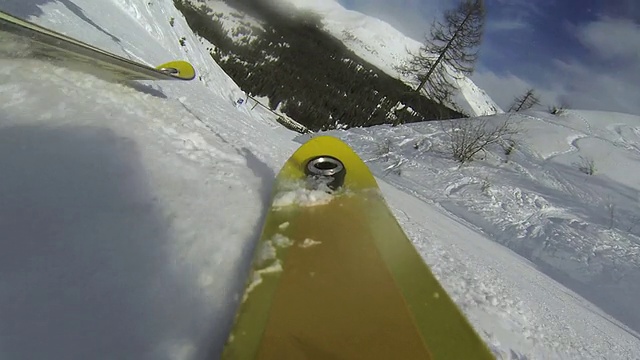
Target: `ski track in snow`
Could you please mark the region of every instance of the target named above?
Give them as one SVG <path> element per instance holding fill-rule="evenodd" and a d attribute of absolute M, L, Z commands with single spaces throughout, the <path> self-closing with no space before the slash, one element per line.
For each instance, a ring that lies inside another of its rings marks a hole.
<path fill-rule="evenodd" d="M 555 152 L 550 153 L 546 156 L 545 160 L 551 160 L 559 156 L 566 155 L 571 153 L 575 153 L 579 152 L 579 147 L 577 146 L 577 142 L 582 139 L 590 137 L 585 134 L 573 134 L 568 136 L 566 140 L 569 146 L 567 150 Z"/>
<path fill-rule="evenodd" d="M 172 58 L 188 59 L 199 70 L 197 79 L 190 82 L 143 82 L 129 86 L 107 83 L 93 77 L 34 60 L 0 58 L 0 206 L 2 237 L 0 293 L 0 352 L 8 358 L 98 358 L 187 359 L 216 358 L 220 353 L 244 287 L 250 260 L 277 170 L 297 146 L 295 134 L 278 126 L 269 112 L 232 105 L 242 92 L 211 59 L 205 49 L 212 46 L 193 35 L 171 1 L 73 0 L 88 22 L 62 2 L 39 4 L 45 15 L 32 20 L 130 58 L 156 65 Z M 500 359 L 595 358 L 639 358 L 640 340 L 629 329 L 585 300 L 583 296 L 622 321 L 638 296 L 639 227 L 625 233 L 638 209 L 638 187 L 613 167 L 601 166 L 608 174 L 587 179 L 569 168 L 577 154 L 599 155 L 611 143 L 630 165 L 637 159 L 640 120 L 603 113 L 571 111 L 558 120 L 535 112 L 521 118 L 532 134 L 505 164 L 496 148 L 478 165 L 459 168 L 441 151 L 443 132 L 432 123 L 331 132 L 350 143 L 379 177 L 382 191 L 404 229 L 439 279 Z M 606 297 L 590 299 L 581 284 L 598 287 Z M 615 203 L 616 220 L 609 230 L 606 212 L 606 203 Z M 565 128 L 556 143 L 544 144 L 550 129 Z M 615 293 L 619 314 L 601 305 Z M 14 1 L 11 6 L 35 7 L 30 1 Z M 603 125 L 593 118 L 615 118 Z M 179 37 L 186 37 L 186 46 L 179 46 Z M 548 276 L 574 289 L 568 290 Z M 603 154 L 596 161 L 607 162 Z"/>

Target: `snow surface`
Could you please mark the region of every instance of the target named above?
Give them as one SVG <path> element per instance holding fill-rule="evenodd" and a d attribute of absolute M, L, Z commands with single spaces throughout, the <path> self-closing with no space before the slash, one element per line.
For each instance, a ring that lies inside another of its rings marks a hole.
<path fill-rule="evenodd" d="M 228 334 L 268 203 L 275 174 L 304 138 L 279 126 L 269 111 L 234 104 L 244 94 L 208 55 L 208 45 L 193 34 L 171 0 L 135 1 L 129 0 L 75 1 L 10 0 L 0 3 L 0 9 L 24 16 L 38 23 L 135 60 L 155 64 L 181 57 L 195 64 L 199 76 L 192 82 L 145 82 L 123 86 L 36 60 L 15 59 L 0 52 L 0 255 L 0 357 L 10 359 L 62 358 L 201 359 L 218 357 Z M 571 111 L 560 117 L 534 112 L 516 118 L 527 131 L 506 164 L 498 148 L 479 161 L 459 169 L 444 153 L 442 129 L 435 123 L 332 132 L 350 143 L 378 176 L 383 194 L 417 249 L 499 359 L 593 358 L 639 359 L 638 324 L 633 299 L 638 299 L 638 211 L 640 118 L 618 114 Z M 593 177 L 580 173 L 573 163 L 581 156 L 593 156 L 597 169 Z M 282 271 L 276 264 L 264 271 Z M 185 36 L 186 46 L 180 46 L 178 39 Z"/>
<path fill-rule="evenodd" d="M 255 28 L 260 31 L 265 31 L 261 21 L 237 10 L 221 0 L 205 0 L 204 3 L 207 7 L 213 11 L 213 16 L 221 22 L 223 29 L 227 32 L 227 36 L 233 39 L 233 41 L 243 45 L 247 45 L 253 42 L 258 36 L 253 34 Z M 197 2 L 191 0 L 192 5 L 199 6 Z M 241 26 L 244 31 L 234 31 L 240 28 Z"/>

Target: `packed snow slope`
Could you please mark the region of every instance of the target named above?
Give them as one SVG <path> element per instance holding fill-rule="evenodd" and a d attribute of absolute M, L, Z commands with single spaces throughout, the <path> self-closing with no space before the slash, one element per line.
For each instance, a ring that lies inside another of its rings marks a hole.
<path fill-rule="evenodd" d="M 198 77 L 192 82 L 147 82 L 122 86 L 38 60 L 17 58 L 0 46 L 0 249 L 0 357 L 8 359 L 201 359 L 218 357 L 228 334 L 267 206 L 275 173 L 303 139 L 279 126 L 268 112 L 234 104 L 243 93 L 209 57 L 204 45 L 190 30 L 170 0 L 137 1 L 125 0 L 3 1 L 0 8 L 131 59 L 154 65 L 175 58 L 187 59 L 198 68 Z M 383 194 L 413 243 L 499 359 L 593 358 L 632 359 L 640 355 L 640 342 L 637 335 L 583 298 L 537 270 L 541 258 L 567 276 L 602 285 L 613 301 L 626 281 L 632 296 L 634 238 L 621 230 L 633 209 L 635 179 L 615 180 L 632 173 L 637 132 L 634 118 L 620 118 L 599 127 L 591 112 L 559 119 L 533 114 L 527 125 L 540 141 L 517 147 L 510 163 L 502 164 L 494 154 L 462 170 L 436 149 L 442 135 L 428 125 L 338 131 L 378 173 Z M 584 178 L 569 165 L 572 156 L 592 150 L 600 174 Z M 547 251 L 531 251 L 531 263 L 494 241 L 506 243 L 501 236 L 523 244 L 545 243 Z M 606 230 L 598 201 L 609 194 L 616 207 L 615 225 Z M 618 167 L 599 158 L 608 152 L 623 164 Z M 383 170 L 402 158 L 401 172 Z M 389 151 L 378 151 L 378 142 L 390 138 Z M 478 175 L 488 177 L 488 187 L 473 184 Z M 419 151 L 412 151 L 412 141 L 420 141 Z M 477 207 L 468 206 L 467 198 L 478 200 Z M 631 317 L 624 303 L 619 307 Z"/>
<path fill-rule="evenodd" d="M 333 0 L 277 0 L 271 2 L 287 13 L 294 9 L 313 12 L 321 16 L 324 29 L 360 57 L 393 77 L 401 79 L 414 87 L 418 85 L 414 80 L 398 72 L 397 67 L 406 62 L 409 56 L 408 51 L 416 54 L 422 44 L 406 36 L 386 22 L 355 11 L 348 10 Z M 450 70 L 457 75 L 452 79 L 457 89 L 452 98 L 453 103 L 449 105 L 472 116 L 490 115 L 503 112 L 500 108 L 485 92 L 477 86 L 468 77 Z M 222 0 L 207 0 L 203 2 L 217 14 L 229 36 L 239 43 L 247 43 L 251 42 L 251 36 L 236 30 L 239 26 L 249 24 L 261 27 L 260 21 L 236 10 L 228 5 Z M 194 5 L 199 4 L 193 0 Z"/>

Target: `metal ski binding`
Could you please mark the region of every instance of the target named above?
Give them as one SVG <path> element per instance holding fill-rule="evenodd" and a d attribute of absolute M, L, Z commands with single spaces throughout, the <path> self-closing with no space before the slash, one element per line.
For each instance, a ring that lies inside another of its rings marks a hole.
<path fill-rule="evenodd" d="M 179 74 L 179 70 L 175 68 L 165 67 L 159 69 L 158 70 L 171 75 L 175 75 Z"/>
<path fill-rule="evenodd" d="M 305 169 L 305 174 L 314 181 L 312 187 L 317 188 L 322 184 L 325 184 L 330 190 L 335 190 L 343 185 L 346 173 L 346 170 L 342 162 L 336 158 L 326 155 L 313 158 L 307 162 Z"/>

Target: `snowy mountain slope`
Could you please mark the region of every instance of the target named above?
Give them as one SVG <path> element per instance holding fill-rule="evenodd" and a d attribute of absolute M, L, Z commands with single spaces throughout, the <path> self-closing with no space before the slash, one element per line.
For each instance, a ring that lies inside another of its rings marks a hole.
<path fill-rule="evenodd" d="M 238 32 L 234 30 L 241 26 L 248 29 L 255 28 L 264 31 L 263 25 L 261 21 L 249 15 L 240 12 L 236 9 L 228 5 L 223 0 L 207 0 L 203 3 L 213 11 L 215 18 L 221 21 L 223 28 L 227 31 L 227 35 L 231 37 L 235 42 L 244 45 L 249 44 L 257 37 L 252 33 Z"/>
<path fill-rule="evenodd" d="M 540 270 L 562 283 L 636 331 L 640 331 L 640 314 L 637 310 L 637 299 L 640 294 L 640 197 L 640 182 L 635 171 L 640 161 L 640 117 L 622 114 L 570 110 L 559 116 L 538 112 L 512 115 L 511 120 L 521 128 L 514 151 L 507 157 L 501 147 L 494 148 L 483 160 L 458 168 L 446 152 L 448 139 L 439 123 L 412 124 L 395 128 L 381 127 L 334 133 L 358 148 L 374 170 L 388 182 L 433 204 L 531 261 Z M 590 160 L 594 162 L 595 175 L 588 175 L 579 170 Z M 489 117 L 488 121 L 503 122 L 504 116 Z"/>
<path fill-rule="evenodd" d="M 395 67 L 407 61 L 407 50 L 417 52 L 420 47 L 420 43 L 404 35 L 387 23 L 378 19 L 353 11 L 347 10 L 336 2 L 330 1 L 282 0 L 274 4 L 284 7 L 284 11 L 291 11 L 285 7 L 293 5 L 297 9 L 314 12 L 322 16 L 322 21 L 326 31 L 341 41 L 356 54 L 365 60 L 393 77 L 402 79 L 407 83 L 413 84 L 413 80 L 399 73 Z M 502 112 L 498 105 L 481 89 L 476 86 L 469 78 L 462 76 L 453 80 L 459 90 L 455 92 L 452 98 L 455 107 L 464 112 L 475 116 L 488 115 Z M 228 34 L 239 43 L 249 43 L 256 37 L 251 33 L 245 33 L 252 27 L 263 28 L 260 21 L 229 6 L 222 0 L 205 0 L 206 6 L 213 10 L 216 18 L 220 20 Z"/>
<path fill-rule="evenodd" d="M 0 56 L 0 184 L 0 274 L 0 353 L 3 358 L 97 358 L 186 359 L 216 358 L 222 347 L 237 304 L 275 173 L 298 144 L 291 140 L 295 135 L 276 124 L 270 112 L 233 106 L 242 93 L 211 59 L 169 0 L 140 3 L 126 0 L 48 2 L 19 0 L 0 4 L 2 10 L 20 9 L 24 14 L 39 8 L 44 13 L 33 21 L 126 56 L 153 64 L 178 56 L 196 64 L 200 77 L 191 82 L 160 82 L 126 86 L 106 83 L 94 77 L 38 61 Z M 442 208 L 421 200 L 424 182 L 434 180 L 428 176 L 402 184 L 387 176 L 380 186 L 407 234 L 494 351 L 502 358 L 634 358 L 640 351 L 640 341 L 621 325 L 534 269 L 530 264 L 491 241 Z M 342 133 L 366 159 L 371 143 L 360 138 L 364 130 Z M 620 126 L 621 144 L 633 147 L 632 127 Z M 387 131 L 380 126 L 369 140 L 380 141 Z M 185 36 L 186 47 L 180 46 L 178 39 Z"/>
<path fill-rule="evenodd" d="M 314 0 L 282 0 L 282 2 L 290 3 L 299 9 L 310 10 L 322 16 L 324 28 L 332 35 L 341 41 L 356 54 L 393 77 L 402 79 L 409 84 L 412 80 L 401 75 L 395 68 L 407 60 L 407 50 L 416 54 L 422 44 L 406 36 L 386 22 L 355 11 L 348 10 L 333 0 L 318 1 Z M 490 115 L 503 112 L 499 106 L 487 95 L 485 91 L 479 88 L 468 77 L 463 76 L 455 80 L 458 91 L 453 95 L 453 103 L 464 112 L 472 116 Z"/>

